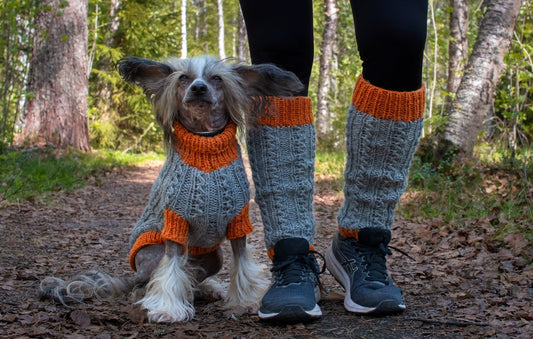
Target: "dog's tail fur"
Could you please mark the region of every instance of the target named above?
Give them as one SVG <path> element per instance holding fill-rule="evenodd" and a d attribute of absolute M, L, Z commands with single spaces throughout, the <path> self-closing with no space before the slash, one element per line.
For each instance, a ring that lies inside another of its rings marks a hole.
<path fill-rule="evenodd" d="M 126 295 L 133 291 L 134 285 L 133 279 L 124 277 L 120 278 L 114 277 L 104 272 L 96 270 L 91 270 L 75 276 L 68 280 L 64 280 L 56 277 L 48 277 L 42 280 L 40 286 L 40 298 L 47 298 L 60 303 L 66 306 L 77 303 L 83 303 L 85 300 L 93 298 L 102 299 L 111 299 Z"/>

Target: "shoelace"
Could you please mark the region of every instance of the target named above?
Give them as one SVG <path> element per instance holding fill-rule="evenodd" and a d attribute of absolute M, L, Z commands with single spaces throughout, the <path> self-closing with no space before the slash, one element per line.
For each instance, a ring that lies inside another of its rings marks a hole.
<path fill-rule="evenodd" d="M 310 269 L 314 274 L 320 286 L 321 284 L 319 277 L 320 274 L 324 273 L 326 266 L 324 256 L 318 252 L 310 250 L 308 255 L 299 255 L 289 256 L 284 260 L 273 266 L 271 270 L 273 272 L 278 272 L 282 278 L 280 282 L 284 285 L 287 285 L 291 283 L 297 283 L 301 281 L 302 271 Z M 318 269 L 318 265 L 315 260 L 314 255 L 318 255 L 322 259 L 324 263 L 320 271 Z"/>
<path fill-rule="evenodd" d="M 413 258 L 403 251 L 392 246 L 386 246 L 381 242 L 378 247 L 369 246 L 359 243 L 354 239 L 354 246 L 361 255 L 363 259 L 363 264 L 368 269 L 368 274 L 365 280 L 368 281 L 375 281 L 380 282 L 386 285 L 388 284 L 388 274 L 386 264 L 386 255 L 392 255 L 392 249 L 404 255 L 413 260 Z"/>

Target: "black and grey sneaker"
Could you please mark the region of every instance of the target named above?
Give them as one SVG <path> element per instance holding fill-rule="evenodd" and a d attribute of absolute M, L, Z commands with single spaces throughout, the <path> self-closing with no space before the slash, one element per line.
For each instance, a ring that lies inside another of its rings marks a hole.
<path fill-rule="evenodd" d="M 320 297 L 320 283 L 318 275 L 324 271 L 325 267 L 320 270 L 314 255 L 319 253 L 310 250 L 308 241 L 302 238 L 289 238 L 278 241 L 274 248 L 272 275 L 273 283 L 263 298 L 258 314 L 261 319 L 271 321 L 286 323 L 293 323 L 310 321 L 321 317 L 321 310 L 317 303 Z"/>
<path fill-rule="evenodd" d="M 344 238 L 339 234 L 334 240 L 326 255 L 327 268 L 341 285 L 345 288 L 346 293 L 344 301 L 345 310 L 361 314 L 388 314 L 400 312 L 406 308 L 402 298 L 402 293 L 400 288 L 394 285 L 392 279 L 388 276 L 385 256 L 392 254 L 387 246 L 391 238 L 391 231 L 377 228 L 364 228 L 359 231 L 357 240 L 353 238 Z"/>

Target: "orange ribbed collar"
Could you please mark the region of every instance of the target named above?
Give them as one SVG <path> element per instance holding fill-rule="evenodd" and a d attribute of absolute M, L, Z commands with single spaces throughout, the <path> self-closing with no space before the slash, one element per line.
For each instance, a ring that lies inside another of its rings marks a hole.
<path fill-rule="evenodd" d="M 182 125 L 177 122 L 174 125 L 174 134 L 175 136 L 173 146 L 174 150 L 178 153 L 184 162 L 189 165 L 197 168 L 205 172 L 211 172 L 226 166 L 238 159 L 237 143 L 236 132 L 237 128 L 235 123 L 230 121 L 223 131 L 219 134 L 213 137 L 207 137 L 194 134 L 185 129 Z"/>

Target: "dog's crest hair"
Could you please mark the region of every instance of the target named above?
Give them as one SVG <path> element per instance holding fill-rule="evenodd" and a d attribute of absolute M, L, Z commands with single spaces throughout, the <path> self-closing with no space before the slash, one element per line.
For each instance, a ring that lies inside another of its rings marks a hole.
<path fill-rule="evenodd" d="M 118 64 L 118 69 L 121 76 L 128 82 L 134 83 L 142 88 L 154 107 L 154 112 L 157 120 L 164 132 L 165 145 L 168 147 L 172 141 L 172 132 L 173 124 L 179 120 L 178 97 L 177 92 L 179 79 L 183 75 L 190 75 L 207 78 L 215 75 L 221 78 L 222 88 L 224 96 L 223 103 L 231 120 L 235 122 L 241 131 L 245 132 L 245 127 L 254 126 L 260 114 L 271 113 L 266 108 L 271 106 L 268 97 L 273 96 L 279 96 L 290 97 L 300 92 L 304 86 L 292 72 L 284 71 L 273 65 L 265 64 L 249 66 L 237 63 L 230 64 L 228 60 L 222 60 L 207 56 L 186 59 L 169 58 L 162 62 L 158 62 L 136 57 L 130 57 L 121 59 Z"/>

